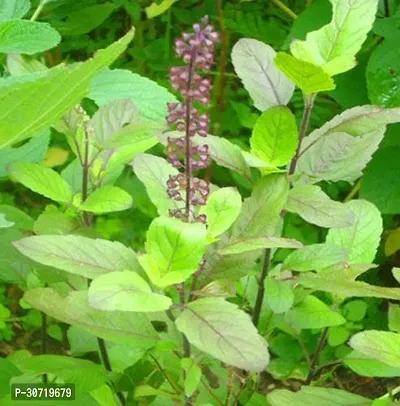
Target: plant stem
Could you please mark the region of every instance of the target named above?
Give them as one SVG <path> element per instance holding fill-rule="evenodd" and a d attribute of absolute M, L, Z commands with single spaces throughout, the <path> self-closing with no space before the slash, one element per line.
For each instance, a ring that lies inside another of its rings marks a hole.
<path fill-rule="evenodd" d="M 312 381 L 315 375 L 316 371 L 316 366 L 321 352 L 324 346 L 326 339 L 328 331 L 328 327 L 324 328 L 322 332 L 315 352 L 311 360 L 311 362 L 308 375 L 306 381 L 306 385 L 309 385 Z"/>
<path fill-rule="evenodd" d="M 343 201 L 345 203 L 353 199 L 354 196 L 359 192 L 361 185 L 361 179 L 359 179 L 355 184 L 349 193 L 345 198 Z"/>
<path fill-rule="evenodd" d="M 45 313 L 41 313 L 41 354 L 43 355 L 47 353 L 47 316 Z M 42 379 L 43 383 L 46 384 L 48 383 L 48 374 L 43 374 Z"/>
<path fill-rule="evenodd" d="M 264 286 L 268 271 L 271 254 L 271 249 L 266 248 L 264 252 L 264 256 L 262 266 L 261 274 L 258 283 L 258 289 L 257 294 L 256 301 L 253 313 L 253 322 L 255 326 L 258 326 L 259 320 L 260 318 L 262 305 L 264 297 L 265 288 Z"/>
<path fill-rule="evenodd" d="M 150 356 L 156 364 L 157 368 L 159 371 L 164 377 L 168 382 L 174 391 L 180 396 L 181 390 L 177 384 L 171 379 L 162 367 L 156 358 L 151 354 L 150 355 Z"/>
<path fill-rule="evenodd" d="M 41 0 L 38 6 L 35 11 L 30 20 L 33 21 L 34 21 L 38 18 L 40 14 L 43 9 L 46 2 L 46 0 Z"/>
<path fill-rule="evenodd" d="M 272 0 L 272 4 L 273 4 L 279 8 L 289 16 L 294 19 L 294 20 L 298 18 L 297 14 L 296 14 L 287 6 L 280 0 Z"/>

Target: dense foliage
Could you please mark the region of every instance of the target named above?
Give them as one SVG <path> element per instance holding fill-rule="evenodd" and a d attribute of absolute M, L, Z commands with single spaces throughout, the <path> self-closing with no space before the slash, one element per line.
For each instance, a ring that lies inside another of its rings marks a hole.
<path fill-rule="evenodd" d="M 396 404 L 400 390 L 400 105 L 400 7 L 395 0 L 241 0 L 0 0 L 0 401 L 0 405 L 49 405 L 49 400 L 14 401 L 11 384 L 52 383 L 75 384 L 76 400 L 57 400 L 59 405 L 112 406 L 116 405 L 381 406 Z"/>

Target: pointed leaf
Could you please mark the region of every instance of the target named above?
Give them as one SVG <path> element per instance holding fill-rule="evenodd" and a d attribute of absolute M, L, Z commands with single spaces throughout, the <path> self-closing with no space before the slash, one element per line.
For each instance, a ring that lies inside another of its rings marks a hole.
<path fill-rule="evenodd" d="M 294 86 L 287 77 L 276 68 L 273 62 L 276 52 L 269 46 L 257 40 L 246 38 L 238 41 L 234 46 L 232 52 L 232 61 L 236 72 L 243 82 L 244 86 L 249 93 L 254 102 L 255 107 L 260 111 L 264 111 L 273 106 L 286 105 L 292 97 L 294 90 Z"/>
<path fill-rule="evenodd" d="M 247 314 L 238 309 L 236 305 L 226 302 L 221 299 L 211 298 L 197 300 L 189 304 L 180 316 L 177 318 L 176 323 L 178 330 L 185 334 L 189 342 L 201 350 L 226 363 L 241 369 L 260 372 L 265 368 L 269 360 L 269 356 L 266 343 L 262 337 L 258 335 L 257 331 Z"/>
<path fill-rule="evenodd" d="M 106 185 L 96 190 L 92 193 L 89 196 L 80 206 L 79 209 L 83 211 L 88 211 L 97 214 L 127 210 L 132 206 L 133 200 L 130 194 L 129 194 L 124 190 L 118 187 L 114 186 Z"/>

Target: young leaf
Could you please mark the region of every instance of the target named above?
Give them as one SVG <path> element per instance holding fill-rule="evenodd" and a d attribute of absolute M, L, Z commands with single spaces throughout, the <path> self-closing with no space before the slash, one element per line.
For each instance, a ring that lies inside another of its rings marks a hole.
<path fill-rule="evenodd" d="M 87 62 L 75 64 L 71 67 L 60 66 L 47 70 L 42 76 L 23 83 L 10 84 L 0 88 L 0 110 L 2 114 L 0 118 L 0 147 L 28 138 L 51 125 L 76 105 L 86 94 L 91 78 L 106 66 L 112 63 L 126 48 L 134 36 L 132 29 L 122 38 L 104 50 L 98 51 L 94 57 Z"/>
<path fill-rule="evenodd" d="M 356 64 L 355 57 L 367 37 L 367 33 L 371 30 L 377 10 L 378 0 L 368 0 L 361 2 L 353 2 L 349 0 L 331 0 L 332 6 L 332 21 L 318 30 L 307 34 L 306 40 L 297 40 L 293 41 L 290 48 L 293 55 L 298 59 L 320 66 L 331 76 L 344 72 L 353 68 Z"/>
<path fill-rule="evenodd" d="M 28 12 L 30 8 L 30 0 L 3 0 L 0 4 L 0 22 L 14 19 L 18 19 L 24 17 Z"/>
<path fill-rule="evenodd" d="M 127 210 L 132 206 L 133 200 L 130 194 L 129 194 L 124 190 L 118 187 L 114 186 L 106 185 L 96 190 L 88 196 L 88 198 L 80 205 L 79 209 L 83 211 L 94 212 L 92 213 L 99 214 Z"/>
<path fill-rule="evenodd" d="M 89 288 L 88 295 L 88 302 L 91 307 L 98 310 L 109 311 L 154 312 L 166 310 L 171 306 L 172 300 L 168 297 L 161 294 L 153 293 L 150 287 L 144 279 L 134 272 L 128 271 L 122 272 L 114 272 L 105 274 L 98 277 L 93 280 Z"/>
<path fill-rule="evenodd" d="M 319 186 L 309 185 L 298 185 L 291 189 L 285 207 L 288 211 L 296 213 L 306 221 L 310 223 L 315 224 L 321 227 L 332 228 L 341 228 L 351 226 L 355 220 L 352 210 L 345 204 L 331 200 L 328 195 L 323 192 Z"/>
<path fill-rule="evenodd" d="M 292 306 L 294 301 L 294 296 L 293 287 L 289 283 L 269 277 L 265 281 L 265 292 L 267 301 L 269 306 L 273 312 L 278 314 L 287 312 Z"/>
<path fill-rule="evenodd" d="M 33 236 L 27 237 L 13 243 L 13 244 L 22 254 L 39 263 L 57 268 L 73 274 L 76 274 L 91 278 L 113 271 L 136 270 L 140 270 L 136 257 L 135 252 L 118 242 L 114 242 L 98 239 L 91 239 L 86 237 L 71 235 L 64 236 L 58 235 L 44 235 L 40 236 Z"/>
<path fill-rule="evenodd" d="M 127 70 L 117 69 L 112 70 L 106 70 L 100 73 L 93 79 L 88 97 L 95 101 L 100 107 L 116 100 L 127 99 L 131 99 L 137 108 L 140 118 L 150 120 L 164 120 L 167 114 L 167 102 L 173 103 L 177 101 L 175 97 L 164 88 L 156 83 L 147 78 L 131 72 Z"/>
<path fill-rule="evenodd" d="M 392 332 L 372 330 L 357 333 L 351 338 L 349 343 L 351 347 L 362 354 L 396 368 L 400 368 L 400 334 Z"/>
<path fill-rule="evenodd" d="M 353 351 L 343 359 L 343 363 L 356 373 L 361 376 L 374 377 L 396 377 L 400 376 L 400 368 L 396 368 L 392 366 L 387 365 L 380 361 L 372 358 L 368 355 L 360 353 L 356 351 Z"/>
<path fill-rule="evenodd" d="M 242 205 L 242 199 L 240 194 L 236 189 L 225 187 L 227 188 L 222 188 L 212 193 L 208 199 L 204 211 L 207 217 L 207 233 L 211 238 L 215 238 L 227 230 L 237 218 L 240 212 Z"/>
<path fill-rule="evenodd" d="M 317 270 L 340 263 L 345 263 L 348 255 L 346 249 L 330 244 L 312 244 L 297 250 L 289 254 L 285 259 L 283 263 L 283 269 L 291 270 L 299 272 Z"/>
<path fill-rule="evenodd" d="M 275 390 L 268 394 L 267 399 L 271 406 L 323 406 L 372 406 L 372 400 L 343 390 L 328 388 L 307 386 L 303 386 L 299 392 L 294 392 L 287 390 Z"/>
<path fill-rule="evenodd" d="M 53 289 L 49 288 L 39 288 L 25 291 L 24 300 L 36 309 L 43 312 L 47 315 L 65 323 L 78 326 L 98 337 L 104 338 L 108 341 L 124 344 L 129 344 L 139 348 L 148 349 L 155 345 L 159 338 L 151 323 L 147 317 L 143 314 L 135 312 L 106 312 L 93 309 L 89 307 L 88 302 L 87 291 L 74 291 L 69 293 L 67 297 L 62 296 Z"/>
<path fill-rule="evenodd" d="M 260 372 L 265 368 L 269 360 L 269 356 L 266 343 L 262 337 L 258 335 L 257 331 L 247 314 L 238 309 L 236 305 L 226 302 L 222 299 L 210 298 L 206 298 L 197 300 L 189 304 L 183 312 L 176 320 L 176 325 L 179 331 L 185 334 L 190 343 L 199 349 L 228 364 L 241 369 Z"/>
<path fill-rule="evenodd" d="M 298 132 L 295 117 L 287 107 L 280 106 L 272 107 L 266 111 L 258 118 L 254 127 L 250 141 L 251 149 L 253 154 L 265 161 L 272 166 L 283 166 L 290 162 L 296 151 L 298 140 Z"/>
<path fill-rule="evenodd" d="M 273 63 L 276 53 L 270 46 L 254 39 L 245 38 L 239 40 L 234 46 L 232 52 L 232 61 L 234 68 L 254 102 L 255 107 L 260 111 L 264 111 L 273 106 L 286 105 L 292 97 L 294 90 L 294 86 L 287 77 L 278 70 Z"/>
<path fill-rule="evenodd" d="M 309 329 L 329 327 L 340 325 L 346 322 L 346 320 L 339 313 L 332 310 L 324 303 L 320 300 L 313 296 L 309 295 L 302 302 L 291 309 L 286 315 L 286 321 L 297 329 Z"/>
<path fill-rule="evenodd" d="M 68 184 L 58 173 L 51 169 L 34 163 L 20 162 L 16 162 L 9 165 L 8 170 L 10 176 L 17 181 L 33 191 L 42 195 L 52 200 L 59 202 L 69 202 L 72 198 L 72 190 Z"/>
<path fill-rule="evenodd" d="M 60 42 L 61 38 L 58 32 L 47 23 L 25 20 L 12 20 L 8 21 L 0 22 L 0 53 L 21 53 L 31 55 L 53 48 Z"/>
<path fill-rule="evenodd" d="M 197 270 L 205 249 L 206 243 L 206 229 L 204 225 L 199 223 L 185 223 L 175 218 L 163 217 L 159 217 L 152 222 L 147 233 L 147 238 L 145 246 L 147 254 L 139 258 L 139 262 L 143 267 L 151 281 L 157 286 L 162 287 L 182 282 Z"/>
<path fill-rule="evenodd" d="M 297 59 L 289 54 L 280 51 L 275 58 L 274 62 L 278 69 L 282 72 L 300 89 L 307 95 L 323 91 L 327 91 L 335 89 L 335 84 L 331 76 L 320 67 L 311 63 Z"/>
<path fill-rule="evenodd" d="M 189 397 L 192 396 L 195 391 L 200 383 L 202 375 L 202 371 L 200 367 L 196 365 L 193 359 L 189 358 L 182 358 L 181 361 L 181 366 L 185 371 L 185 381 L 184 385 L 185 389 L 185 395 Z"/>
<path fill-rule="evenodd" d="M 159 215 L 168 215 L 168 209 L 177 208 L 177 202 L 170 198 L 167 193 L 167 182 L 170 175 L 175 175 L 179 173 L 177 169 L 173 167 L 163 158 L 148 154 L 137 154 L 132 163 L 133 171 L 139 179 L 145 186 L 150 199 L 157 209 Z"/>
<path fill-rule="evenodd" d="M 327 243 L 335 244 L 347 250 L 349 254 L 348 263 L 370 263 L 374 260 L 379 243 L 382 231 L 382 219 L 379 210 L 373 204 L 363 200 L 354 200 L 345 204 L 353 211 L 356 220 L 352 226 L 345 228 L 329 230 L 326 240 Z"/>

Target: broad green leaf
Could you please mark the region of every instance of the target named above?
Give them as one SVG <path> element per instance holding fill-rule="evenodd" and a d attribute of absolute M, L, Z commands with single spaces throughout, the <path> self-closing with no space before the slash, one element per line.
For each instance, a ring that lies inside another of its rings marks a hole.
<path fill-rule="evenodd" d="M 249 316 L 235 305 L 216 298 L 207 298 L 197 300 L 187 305 L 184 311 L 176 320 L 176 325 L 179 331 L 186 335 L 189 342 L 201 350 L 223 362 L 241 369 L 260 372 L 265 368 L 269 360 L 269 356 L 266 343 L 262 337 L 258 335 L 257 331 L 251 321 Z"/>
<path fill-rule="evenodd" d="M 34 163 L 20 162 L 16 162 L 9 165 L 8 170 L 10 177 L 31 190 L 57 202 L 69 202 L 72 198 L 72 190 L 68 184 L 58 173 L 51 169 Z"/>
<path fill-rule="evenodd" d="M 273 312 L 278 314 L 287 312 L 292 306 L 294 301 L 294 294 L 293 287 L 287 282 L 268 277 L 265 281 L 265 291 L 266 299 L 270 308 Z"/>
<path fill-rule="evenodd" d="M 365 0 L 354 2 L 350 0 L 330 0 L 332 4 L 332 21 L 318 30 L 307 34 L 306 40 L 296 40 L 292 42 L 290 48 L 292 53 L 296 58 L 322 67 L 331 76 L 344 72 L 353 68 L 356 63 L 355 57 L 367 37 L 368 32 L 371 30 L 377 10 L 378 0 Z"/>
<path fill-rule="evenodd" d="M 149 120 L 164 120 L 167 114 L 167 102 L 176 102 L 176 98 L 164 88 L 147 78 L 131 72 L 127 70 L 117 69 L 112 70 L 106 70 L 100 73 L 93 79 L 88 97 L 94 100 L 100 107 L 116 100 L 127 99 L 131 99 L 137 108 L 141 118 Z"/>
<path fill-rule="evenodd" d="M 219 254 L 224 255 L 238 254 L 246 252 L 251 251 L 259 250 L 265 248 L 302 248 L 303 246 L 299 241 L 292 239 L 278 238 L 280 237 L 266 236 L 268 237 L 251 238 L 243 240 L 235 240 L 234 242 L 224 246 L 223 248 L 218 251 Z"/>
<path fill-rule="evenodd" d="M 387 365 L 380 361 L 372 358 L 366 354 L 358 353 L 357 351 L 353 351 L 343 359 L 344 364 L 352 370 L 359 375 L 363 376 L 372 377 L 400 377 L 400 368 L 396 368 L 392 366 Z"/>
<path fill-rule="evenodd" d="M 327 340 L 328 345 L 332 347 L 336 347 L 345 343 L 346 343 L 351 333 L 350 332 L 346 327 L 340 326 L 336 326 L 338 327 L 330 327 L 328 331 Z"/>
<path fill-rule="evenodd" d="M 335 244 L 347 250 L 349 254 L 348 263 L 372 263 L 375 257 L 379 245 L 382 232 L 382 219 L 379 210 L 373 204 L 363 200 L 354 200 L 345 204 L 353 211 L 355 217 L 355 221 L 353 225 L 347 228 L 333 229 L 329 230 L 326 240 L 326 243 Z"/>
<path fill-rule="evenodd" d="M 312 244 L 299 249 L 289 254 L 285 259 L 282 266 L 285 269 L 301 272 L 306 271 L 317 270 L 340 263 L 345 263 L 348 255 L 345 249 L 332 244 Z"/>
<path fill-rule="evenodd" d="M 2 396 L 5 396 L 10 393 L 10 380 L 15 376 L 22 375 L 22 372 L 9 360 L 4 358 L 0 358 L 0 401 Z"/>
<path fill-rule="evenodd" d="M 104 50 L 98 51 L 94 57 L 86 62 L 74 64 L 70 67 L 61 66 L 53 68 L 45 72 L 39 77 L 22 83 L 5 85 L 0 90 L 0 147 L 28 138 L 51 125 L 74 107 L 87 93 L 90 81 L 99 71 L 113 62 L 126 48 L 133 37 L 133 29 L 122 38 Z"/>
<path fill-rule="evenodd" d="M 298 132 L 295 117 L 287 107 L 278 106 L 271 108 L 263 113 L 257 120 L 253 130 L 250 142 L 252 153 L 273 166 L 282 166 L 288 164 L 293 157 L 296 151 L 298 140 Z"/>
<path fill-rule="evenodd" d="M 345 279 L 344 277 L 347 273 L 343 273 L 343 278 L 339 278 L 327 277 L 326 273 L 319 275 L 309 274 L 303 275 L 296 281 L 309 289 L 328 292 L 337 295 L 341 295 L 347 297 L 373 297 L 400 300 L 400 288 L 391 288 L 376 286 L 363 282 Z"/>
<path fill-rule="evenodd" d="M 150 348 L 156 344 L 158 336 L 147 316 L 143 314 L 135 312 L 106 312 L 93 309 L 89 307 L 88 302 L 87 291 L 76 291 L 72 292 L 66 297 L 61 296 L 54 289 L 48 288 L 29 289 L 24 296 L 24 300 L 36 309 L 41 311 L 49 316 L 65 323 L 78 326 L 94 335 L 105 339 L 109 341 L 124 344 L 130 344 L 145 349 Z"/>
<path fill-rule="evenodd" d="M 201 368 L 195 363 L 193 359 L 189 358 L 182 358 L 181 361 L 181 366 L 185 371 L 185 381 L 184 383 L 185 395 L 189 397 L 192 396 L 195 391 L 201 382 L 202 372 Z"/>
<path fill-rule="evenodd" d="M 274 62 L 278 69 L 282 72 L 300 89 L 307 95 L 324 91 L 335 89 L 335 84 L 332 78 L 319 66 L 315 65 L 315 64 L 300 60 L 284 52 L 279 52 L 275 58 Z"/>
<path fill-rule="evenodd" d="M 5 216 L 5 214 L 0 212 L 0 229 L 3 228 L 7 228 L 11 227 L 16 223 L 8 221 Z"/>
<path fill-rule="evenodd" d="M 215 238 L 227 230 L 233 223 L 239 215 L 242 205 L 242 199 L 240 193 L 234 188 L 222 188 L 212 193 L 207 200 L 207 202 L 204 211 L 207 217 L 207 233 L 211 238 Z"/>
<path fill-rule="evenodd" d="M 267 400 L 271 406 L 333 406 L 372 406 L 373 401 L 367 398 L 342 390 L 330 388 L 324 388 L 307 386 L 303 386 L 299 392 L 294 392 L 287 390 L 275 390 L 267 395 Z"/>
<path fill-rule="evenodd" d="M 239 240 L 241 241 L 249 239 L 270 236 L 274 236 L 277 231 L 277 227 L 280 220 L 280 214 L 286 201 L 289 189 L 288 183 L 286 177 L 280 174 L 273 174 L 261 178 L 255 185 L 251 196 L 244 201 L 241 212 L 229 232 L 229 244 Z"/>
<path fill-rule="evenodd" d="M 57 147 L 50 147 L 47 151 L 44 157 L 43 161 L 43 165 L 47 167 L 53 168 L 56 167 L 61 166 L 67 162 L 69 157 L 69 150 L 67 150 L 63 148 Z"/>
<path fill-rule="evenodd" d="M 133 171 L 139 179 L 145 186 L 150 199 L 157 209 L 159 215 L 167 215 L 169 210 L 169 209 L 178 208 L 177 202 L 171 199 L 167 193 L 167 182 L 170 176 L 176 175 L 180 172 L 171 165 L 163 158 L 148 154 L 137 154 L 132 163 Z"/>
<path fill-rule="evenodd" d="M 32 231 L 34 225 L 34 221 L 29 215 L 17 208 L 13 206 L 4 205 L 0 205 L 0 211 L 6 218 L 9 222 L 13 222 L 16 228 L 23 230 Z"/>
<path fill-rule="evenodd" d="M 285 207 L 288 211 L 296 213 L 305 220 L 310 223 L 315 224 L 321 227 L 332 228 L 341 228 L 351 226 L 355 220 L 353 212 L 349 207 L 342 203 L 331 200 L 329 196 L 325 194 L 319 186 L 309 185 L 298 185 L 291 189 Z"/>
<path fill-rule="evenodd" d="M 352 300 L 345 303 L 342 308 L 342 313 L 345 317 L 346 319 L 350 321 L 361 322 L 364 318 L 366 315 L 368 308 L 368 303 L 367 303 L 363 300 Z"/>
<path fill-rule="evenodd" d="M 309 329 L 329 327 L 343 324 L 347 321 L 339 313 L 332 310 L 324 303 L 320 300 L 313 296 L 309 295 L 299 304 L 298 304 L 287 312 L 285 317 L 287 322 L 298 330 L 303 329 Z"/>
<path fill-rule="evenodd" d="M 146 14 L 148 19 L 150 19 L 158 16 L 162 14 L 170 8 L 177 0 L 162 0 L 161 3 L 157 2 L 154 2 L 149 6 L 145 8 Z"/>
<path fill-rule="evenodd" d="M 129 271 L 115 272 L 105 274 L 98 277 L 93 280 L 89 288 L 88 295 L 89 306 L 97 310 L 110 311 L 156 312 L 166 310 L 171 306 L 172 300 L 168 297 L 161 294 L 153 293 L 150 287 L 144 279 L 134 272 Z"/>
<path fill-rule="evenodd" d="M 362 354 L 396 368 L 400 368 L 400 334 L 392 332 L 372 330 L 356 333 L 351 339 L 349 343 L 351 347 Z"/>
<path fill-rule="evenodd" d="M 135 270 L 139 269 L 135 252 L 118 242 L 114 242 L 98 239 L 93 239 L 85 237 L 72 235 L 43 235 L 41 236 L 33 236 L 27 237 L 15 242 L 14 245 L 22 254 L 39 263 L 57 268 L 73 274 L 76 274 L 91 278 L 113 271 Z"/>
<path fill-rule="evenodd" d="M 24 20 L 16 20 L 5 21 L 0 23 L 0 53 L 21 53 L 30 55 L 41 52 L 55 47 L 60 42 L 61 38 L 58 32 L 48 24 L 46 23 Z"/>
<path fill-rule="evenodd" d="M 18 19 L 24 17 L 28 12 L 30 8 L 30 0 L 2 0 L 0 3 L 0 22 L 14 19 Z"/>
<path fill-rule="evenodd" d="M 159 217 L 152 222 L 148 230 L 146 242 L 145 246 L 146 250 L 146 254 L 139 258 L 139 262 L 145 270 L 152 283 L 160 287 L 164 287 L 172 284 L 181 283 L 197 270 L 205 250 L 206 242 L 206 228 L 203 224 L 197 223 L 185 223 L 175 218 L 163 217 Z"/>
<path fill-rule="evenodd" d="M 389 303 L 388 320 L 388 326 L 390 330 L 395 332 L 400 333 L 400 306 L 399 304 Z"/>
<path fill-rule="evenodd" d="M 81 225 L 75 213 L 62 212 L 56 207 L 50 205 L 46 207 L 45 211 L 41 213 L 37 219 L 34 224 L 33 231 L 38 235 L 59 234 L 63 235 L 67 234 L 71 234 L 75 231 L 79 229 Z"/>
<path fill-rule="evenodd" d="M 269 46 L 257 40 L 248 38 L 242 38 L 234 45 L 231 56 L 233 65 L 236 72 L 242 81 L 244 86 L 249 93 L 254 102 L 254 106 L 260 111 L 264 111 L 273 106 L 286 105 L 292 97 L 294 90 L 294 86 L 288 78 L 276 68 L 273 61 L 277 53 Z"/>
<path fill-rule="evenodd" d="M 114 186 L 106 185 L 96 190 L 88 196 L 88 198 L 80 205 L 79 209 L 83 211 L 87 211 L 92 212 L 96 214 L 100 214 L 119 211 L 127 210 L 132 206 L 133 200 L 130 194 L 129 194 L 124 190 L 118 187 Z"/>

